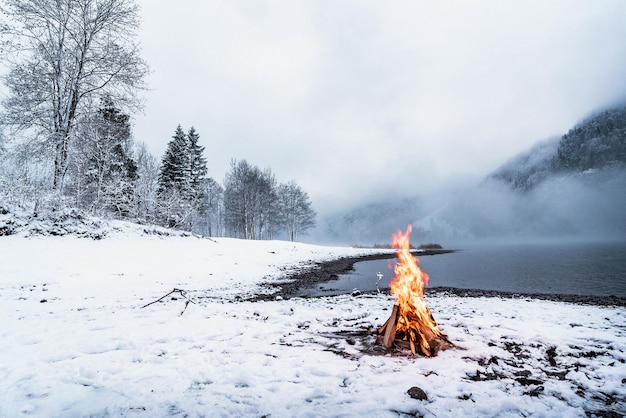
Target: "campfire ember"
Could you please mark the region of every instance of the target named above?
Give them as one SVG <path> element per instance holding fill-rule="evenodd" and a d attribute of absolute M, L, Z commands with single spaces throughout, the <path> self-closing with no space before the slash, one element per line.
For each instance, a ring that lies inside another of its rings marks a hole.
<path fill-rule="evenodd" d="M 395 276 L 390 283 L 391 293 L 395 300 L 391 314 L 383 326 L 379 328 L 377 342 L 390 349 L 394 344 L 402 348 L 410 348 L 413 354 L 421 354 L 427 356 L 435 356 L 440 349 L 447 348 L 452 345 L 447 338 L 440 330 L 431 312 L 426 305 L 423 293 L 424 287 L 428 284 L 429 276 L 420 269 L 418 259 L 411 254 L 409 238 L 412 229 L 410 224 L 404 234 L 400 231 L 393 235 L 392 245 L 397 251 L 398 262 L 394 266 Z"/>

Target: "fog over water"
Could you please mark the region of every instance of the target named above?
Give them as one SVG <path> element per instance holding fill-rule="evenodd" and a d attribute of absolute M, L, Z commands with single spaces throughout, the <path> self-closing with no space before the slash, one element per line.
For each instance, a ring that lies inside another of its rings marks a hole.
<path fill-rule="evenodd" d="M 425 238 L 444 240 L 453 239 L 461 241 L 479 239 L 525 241 L 537 239 L 570 239 L 581 240 L 626 239 L 626 171 L 606 170 L 601 172 L 559 177 L 543 182 L 534 189 L 524 192 L 511 190 L 507 185 L 495 180 L 487 180 L 474 188 L 457 192 L 448 205 L 432 215 L 419 219 L 415 223 Z M 414 235 L 419 238 L 420 232 Z"/>
<path fill-rule="evenodd" d="M 446 246 L 478 242 L 585 241 L 626 240 L 626 171 L 618 169 L 604 169 L 577 174 L 553 177 L 526 191 L 514 190 L 504 182 L 489 178 L 478 184 L 425 194 L 410 200 L 385 201 L 321 220 L 319 226 L 310 238 L 322 242 L 369 245 L 376 243 L 390 243 L 391 235 L 399 229 L 404 230 L 409 222 L 414 226 L 411 241 L 415 244 L 436 242 Z"/>

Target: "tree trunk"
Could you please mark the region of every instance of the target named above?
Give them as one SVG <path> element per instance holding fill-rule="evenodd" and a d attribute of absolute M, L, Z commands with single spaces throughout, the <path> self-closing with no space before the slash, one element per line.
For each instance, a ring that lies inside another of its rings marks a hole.
<path fill-rule="evenodd" d="M 68 156 L 67 147 L 67 135 L 61 135 L 61 140 L 56 144 L 55 151 L 54 171 L 53 184 L 53 191 L 61 190 L 63 182 L 64 177 L 67 170 L 67 160 Z"/>

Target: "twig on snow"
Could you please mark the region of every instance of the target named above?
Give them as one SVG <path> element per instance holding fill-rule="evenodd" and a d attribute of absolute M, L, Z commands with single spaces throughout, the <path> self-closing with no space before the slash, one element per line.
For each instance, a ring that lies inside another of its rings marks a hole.
<path fill-rule="evenodd" d="M 173 290 L 158 299 L 151 302 L 141 307 L 141 309 L 145 308 L 153 304 L 161 301 L 167 297 L 174 293 L 179 293 L 182 297 L 186 299 L 186 302 L 184 307 L 181 313 L 179 314 L 182 316 L 190 302 L 195 304 L 195 302 L 190 299 L 187 295 L 186 291 L 182 289 L 174 288 Z"/>

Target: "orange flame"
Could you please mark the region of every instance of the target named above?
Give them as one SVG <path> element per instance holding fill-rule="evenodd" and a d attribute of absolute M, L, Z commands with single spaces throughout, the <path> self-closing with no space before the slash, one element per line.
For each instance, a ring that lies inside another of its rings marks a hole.
<path fill-rule="evenodd" d="M 391 292 L 399 309 L 396 330 L 398 337 L 417 343 L 423 353 L 427 354 L 431 352 L 431 340 L 441 338 L 442 334 L 425 302 L 423 291 L 429 280 L 429 276 L 420 269 L 418 259 L 410 251 L 409 236 L 412 230 L 409 224 L 406 232 L 399 231 L 393 235 L 392 245 L 397 251 L 397 256 L 399 260 L 394 267 L 395 276 L 390 283 Z"/>

